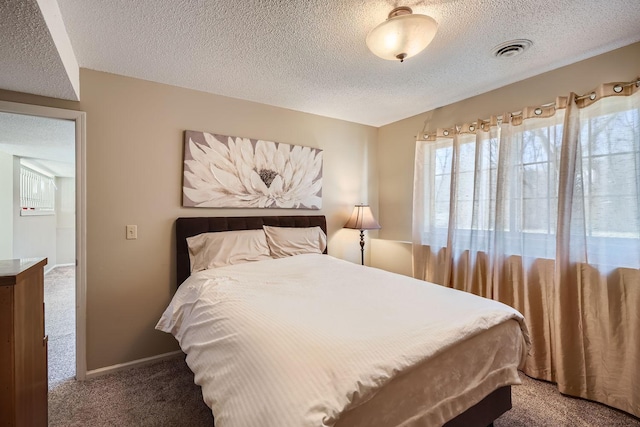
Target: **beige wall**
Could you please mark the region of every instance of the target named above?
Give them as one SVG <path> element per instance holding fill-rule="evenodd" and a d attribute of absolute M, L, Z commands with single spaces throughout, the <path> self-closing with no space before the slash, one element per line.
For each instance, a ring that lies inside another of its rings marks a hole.
<path fill-rule="evenodd" d="M 428 120 L 427 131 L 434 131 L 440 127 L 448 127 L 507 112 L 518 111 L 524 107 L 553 102 L 557 96 L 566 95 L 572 91 L 579 94 L 587 93 L 601 83 L 617 81 L 628 81 L 640 76 L 640 42 L 632 45 L 512 84 L 459 102 L 381 127 L 378 134 L 379 219 L 383 227 L 378 234 L 381 239 L 405 241 L 411 241 L 413 169 L 414 162 L 415 139 Z M 407 266 L 407 260 L 398 258 L 394 261 L 400 266 Z M 410 256 L 407 252 L 397 251 L 398 256 Z"/>
<path fill-rule="evenodd" d="M 402 241 L 378 239 L 374 238 L 370 242 L 371 261 L 370 265 L 373 267 L 408 276 L 412 276 L 412 256 L 411 258 L 412 247 L 411 243 Z"/>
<path fill-rule="evenodd" d="M 175 291 L 174 222 L 178 216 L 289 214 L 323 214 L 327 216 L 330 254 L 359 263 L 358 232 L 341 229 L 356 202 L 366 201 L 377 209 L 377 178 L 374 173 L 377 145 L 377 129 L 372 127 L 120 76 L 82 69 L 81 74 L 82 103 L 75 103 L 0 90 L 1 100 L 83 110 L 87 116 L 87 366 L 92 370 L 176 350 L 177 346 L 172 336 L 153 330 L 154 325 Z M 198 130 L 320 148 L 324 150 L 323 207 L 320 211 L 296 210 L 246 210 L 181 208 L 183 130 Z M 125 240 L 126 224 L 138 225 L 138 240 Z"/>
<path fill-rule="evenodd" d="M 283 214 L 314 214 L 318 211 L 181 208 L 183 134 L 184 130 L 197 130 L 316 147 L 324 150 L 323 191 L 323 208 L 319 213 L 327 215 L 330 253 L 358 262 L 357 252 L 350 253 L 349 246 L 356 246 L 347 230 L 341 230 L 353 205 L 363 198 L 373 199 L 377 192 L 375 179 L 368 180 L 367 168 L 375 164 L 377 129 L 370 127 L 240 100 L 94 71 L 81 70 L 82 109 L 87 113 L 87 259 L 88 370 L 155 355 L 178 349 L 172 336 L 152 330 L 175 290 L 174 221 L 178 216 L 191 216 Z M 138 240 L 125 240 L 125 227 L 128 223 L 138 226 Z"/>

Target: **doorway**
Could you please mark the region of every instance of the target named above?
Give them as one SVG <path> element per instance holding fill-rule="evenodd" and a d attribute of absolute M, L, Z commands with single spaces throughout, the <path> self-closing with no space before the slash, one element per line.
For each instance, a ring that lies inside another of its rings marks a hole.
<path fill-rule="evenodd" d="M 45 330 L 49 335 L 49 359 L 50 387 L 74 376 L 80 381 L 86 378 L 86 223 L 85 139 L 86 113 L 78 111 L 0 101 L 0 125 L 8 129 L 6 119 L 30 123 L 26 131 L 34 133 L 43 122 L 66 128 L 72 140 L 68 142 L 72 153 L 71 169 L 72 175 L 55 170 L 66 162 L 55 158 L 53 147 L 37 147 L 33 144 L 31 152 L 18 151 L 15 147 L 12 154 L 7 141 L 0 138 L 0 166 L 5 166 L 11 161 L 13 196 L 12 204 L 7 207 L 6 198 L 9 191 L 0 187 L 0 220 L 11 211 L 11 226 L 29 227 L 36 225 L 54 237 L 32 240 L 48 248 L 37 248 L 38 253 L 32 252 L 32 256 L 42 256 L 45 250 L 50 261 L 45 270 L 45 303 L 51 305 L 46 311 L 49 319 L 45 319 Z M 39 211 L 35 207 L 23 206 L 16 188 L 20 188 L 21 172 L 30 174 L 25 189 L 34 187 L 34 179 L 39 188 L 44 188 L 50 181 L 55 188 L 54 215 L 47 211 L 46 202 Z M 29 253 L 22 243 L 13 239 L 14 235 L 12 230 L 11 243 L 0 245 L 0 258 L 6 258 L 11 245 L 10 258 L 28 257 Z M 40 137 L 47 142 L 51 128 Z M 2 167 L 0 173 L 7 174 L 7 167 Z M 0 230 L 7 237 L 7 230 Z M 20 203 L 20 209 L 15 208 Z"/>

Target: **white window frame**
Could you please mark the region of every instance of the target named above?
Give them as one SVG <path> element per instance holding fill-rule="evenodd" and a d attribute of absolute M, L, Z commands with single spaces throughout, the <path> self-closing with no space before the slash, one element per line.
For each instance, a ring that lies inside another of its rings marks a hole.
<path fill-rule="evenodd" d="M 20 216 L 27 216 L 55 215 L 55 193 L 56 187 L 55 182 L 55 178 L 39 172 L 21 163 L 20 168 Z"/>

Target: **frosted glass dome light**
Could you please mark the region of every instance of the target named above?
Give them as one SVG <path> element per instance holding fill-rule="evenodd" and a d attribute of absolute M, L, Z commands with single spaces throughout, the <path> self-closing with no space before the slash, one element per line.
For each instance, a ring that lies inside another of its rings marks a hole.
<path fill-rule="evenodd" d="M 390 12 L 387 20 L 374 28 L 368 35 L 366 41 L 368 47 L 375 55 L 388 60 L 398 60 L 402 62 L 424 50 L 433 39 L 437 30 L 437 22 L 429 16 L 418 14 L 413 14 L 410 7 L 397 7 Z"/>

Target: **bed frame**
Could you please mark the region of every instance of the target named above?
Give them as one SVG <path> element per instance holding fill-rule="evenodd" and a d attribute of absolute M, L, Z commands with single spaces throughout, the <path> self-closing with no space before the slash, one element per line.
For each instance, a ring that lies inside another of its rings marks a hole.
<path fill-rule="evenodd" d="M 215 232 L 241 230 L 261 229 L 263 225 L 287 227 L 308 227 L 319 226 L 327 234 L 326 219 L 324 215 L 312 215 L 308 216 L 257 216 L 235 217 L 193 217 L 177 218 L 176 225 L 177 281 L 179 285 L 190 276 L 190 263 L 186 238 L 208 232 Z M 512 408 L 511 393 L 511 386 L 506 386 L 495 390 L 478 403 L 445 424 L 443 427 L 484 427 L 493 425 L 493 421 Z"/>

